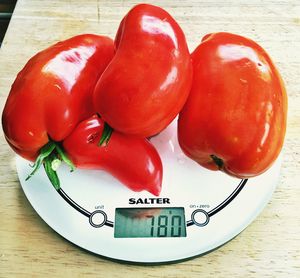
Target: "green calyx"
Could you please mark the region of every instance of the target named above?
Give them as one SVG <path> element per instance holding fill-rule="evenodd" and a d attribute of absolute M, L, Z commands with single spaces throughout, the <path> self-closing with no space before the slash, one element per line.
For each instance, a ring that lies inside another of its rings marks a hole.
<path fill-rule="evenodd" d="M 52 165 L 53 159 L 56 159 L 52 153 L 50 156 L 46 157 L 43 164 L 44 166 L 45 171 L 51 183 L 57 191 L 60 187 L 60 183 L 56 170 L 53 169 Z"/>
<path fill-rule="evenodd" d="M 41 148 L 40 153 L 32 167 L 33 167 L 33 171 L 27 176 L 26 181 L 31 178 L 42 165 L 43 165 L 46 173 L 51 183 L 57 191 L 60 187 L 60 182 L 57 174 L 57 170 L 62 162 L 65 162 L 70 168 L 70 172 L 74 171 L 75 167 L 71 160 L 67 156 L 64 152 L 63 149 L 59 143 L 53 141 L 49 141 L 46 145 Z"/>
<path fill-rule="evenodd" d="M 102 135 L 98 144 L 98 146 L 100 146 L 107 145 L 111 137 L 113 130 L 105 121 L 104 126 L 104 128 L 102 134 Z"/>

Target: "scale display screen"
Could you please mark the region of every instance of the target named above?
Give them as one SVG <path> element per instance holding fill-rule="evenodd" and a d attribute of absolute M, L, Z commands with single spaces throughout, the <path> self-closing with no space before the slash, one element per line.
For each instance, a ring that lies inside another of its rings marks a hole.
<path fill-rule="evenodd" d="M 162 208 L 116 208 L 115 214 L 114 237 L 117 238 L 128 238 L 157 237 L 186 237 L 186 227 L 185 216 L 183 207 L 164 207 Z"/>

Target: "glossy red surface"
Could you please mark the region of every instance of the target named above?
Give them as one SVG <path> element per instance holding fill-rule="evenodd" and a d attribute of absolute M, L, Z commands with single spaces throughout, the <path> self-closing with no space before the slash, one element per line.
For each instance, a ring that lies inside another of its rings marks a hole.
<path fill-rule="evenodd" d="M 88 34 L 86 35 L 80 35 L 58 43 L 37 54 L 29 60 L 17 77 L 13 84 L 4 109 L 2 117 L 3 128 L 7 141 L 17 153 L 27 159 L 34 160 L 37 156 L 41 147 L 45 145 L 50 138 L 55 141 L 61 141 L 68 135 L 80 121 L 94 114 L 92 99 L 92 93 L 97 81 L 113 56 L 114 50 L 113 42 L 110 38 Z"/>
<path fill-rule="evenodd" d="M 279 73 L 265 50 L 253 41 L 238 35 L 226 33 L 216 33 L 205 36 L 200 44 L 192 54 L 194 77 L 192 89 L 187 102 L 179 116 L 178 131 L 179 143 L 186 154 L 201 165 L 212 170 L 220 169 L 210 155 L 216 156 L 223 161 L 222 170 L 234 176 L 245 178 L 257 175 L 268 169 L 277 157 L 282 147 L 286 128 L 287 106 L 287 98 L 285 88 Z"/>
<path fill-rule="evenodd" d="M 121 23 L 115 40 L 116 54 L 108 67 L 97 84 L 94 95 L 94 102 L 96 110 L 110 126 L 121 132 L 144 137 L 148 137 L 156 134 L 166 127 L 180 111 L 187 98 L 190 89 L 192 78 L 192 70 L 189 52 L 183 32 L 174 19 L 163 9 L 150 5 L 142 4 L 134 7 L 124 18 Z"/>
<path fill-rule="evenodd" d="M 104 124 L 103 120 L 96 116 L 94 116 L 80 123 L 68 137 L 64 140 L 63 145 L 65 152 L 72 161 L 78 168 L 87 169 L 99 169 L 107 171 L 129 188 L 134 191 L 139 191 L 146 190 L 155 195 L 159 195 L 161 190 L 162 178 L 162 163 L 158 153 L 151 143 L 147 139 L 124 135 L 114 130 L 107 145 L 97 146 L 102 135 Z"/>

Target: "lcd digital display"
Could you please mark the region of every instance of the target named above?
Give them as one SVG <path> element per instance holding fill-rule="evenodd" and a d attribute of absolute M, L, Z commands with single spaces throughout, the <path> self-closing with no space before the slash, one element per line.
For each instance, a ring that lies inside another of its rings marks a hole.
<path fill-rule="evenodd" d="M 164 207 L 162 208 L 116 208 L 115 214 L 114 237 L 117 238 L 131 238 L 154 237 L 186 237 L 186 225 L 184 211 L 184 207 Z"/>

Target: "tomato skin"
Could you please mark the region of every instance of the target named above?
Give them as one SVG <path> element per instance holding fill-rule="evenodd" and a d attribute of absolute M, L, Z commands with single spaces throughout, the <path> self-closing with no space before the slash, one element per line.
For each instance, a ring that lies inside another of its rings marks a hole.
<path fill-rule="evenodd" d="M 40 52 L 31 58 L 18 75 L 12 86 L 10 93 L 6 102 L 2 117 L 2 124 L 6 139 L 15 152 L 27 159 L 31 160 L 35 160 L 39 153 L 39 151 L 49 140 L 60 141 L 64 139 L 80 121 L 94 114 L 92 98 L 92 93 L 98 79 L 114 55 L 114 47 L 113 42 L 110 38 L 106 37 L 88 34 L 84 34 L 60 42 Z"/>
<path fill-rule="evenodd" d="M 220 169 L 229 174 L 241 178 L 248 178 L 261 174 L 270 167 L 279 154 L 283 144 L 286 128 L 287 106 L 287 98 L 285 88 L 279 73 L 265 50 L 252 40 L 236 35 L 228 33 L 216 33 L 207 35 L 203 38 L 202 42 L 192 54 L 194 77 L 192 88 L 188 100 L 179 116 L 178 125 L 178 137 L 180 145 L 185 154 L 206 168 L 213 170 Z M 222 160 L 223 165 L 218 167 L 211 155 Z"/>
<path fill-rule="evenodd" d="M 183 31 L 172 17 L 164 10 L 155 6 L 143 4 L 134 7 L 123 19 L 119 27 L 115 40 L 116 54 L 106 70 L 98 82 L 94 92 L 94 103 L 96 110 L 107 123 L 117 131 L 142 137 L 149 137 L 158 133 L 170 123 L 180 111 L 186 100 L 190 89 L 192 78 L 192 69 L 190 56 Z"/>
<path fill-rule="evenodd" d="M 146 139 L 126 135 L 113 131 L 108 143 L 106 145 L 98 146 L 104 127 L 104 121 L 97 116 L 93 116 L 88 119 L 81 122 L 63 142 L 64 151 L 67 155 L 78 168 L 87 169 L 96 169 L 105 170 L 115 177 L 133 191 L 137 191 L 146 190 L 155 195 L 158 196 L 161 190 L 162 178 L 162 163 L 158 153 L 151 143 Z"/>

